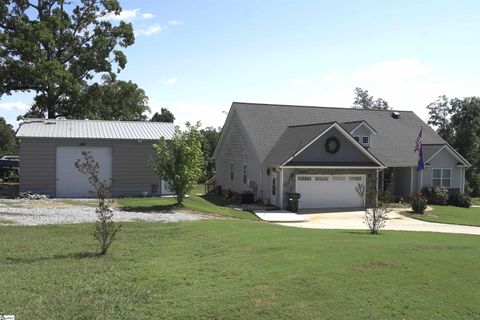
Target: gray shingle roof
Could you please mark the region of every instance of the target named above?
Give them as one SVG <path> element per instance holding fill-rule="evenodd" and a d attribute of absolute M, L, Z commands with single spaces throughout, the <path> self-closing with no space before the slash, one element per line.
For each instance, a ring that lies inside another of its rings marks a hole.
<path fill-rule="evenodd" d="M 346 108 L 334 108 L 303 106 L 260 104 L 234 102 L 232 106 L 246 129 L 261 162 L 265 160 L 288 126 L 316 123 L 338 122 L 340 123 L 364 120 L 377 131 L 377 134 L 371 137 L 370 153 L 387 166 L 416 166 L 418 158 L 412 153 L 415 145 L 415 139 L 423 126 L 423 144 L 445 144 L 446 142 L 439 136 L 412 111 L 398 111 L 400 115 L 399 119 L 392 118 L 392 111 L 375 111 Z"/>
<path fill-rule="evenodd" d="M 295 126 L 287 127 L 276 144 L 268 155 L 264 162 L 265 165 L 273 166 L 277 166 L 282 164 L 314 139 L 333 124 L 333 122 L 328 123 L 303 126 Z"/>
<path fill-rule="evenodd" d="M 71 138 L 94 139 L 136 140 L 157 140 L 163 137 L 167 139 L 172 139 L 175 129 L 173 123 L 132 121 L 112 121 L 90 120 L 56 120 L 34 119 L 29 119 L 21 123 L 17 133 L 17 137 L 46 138 Z"/>

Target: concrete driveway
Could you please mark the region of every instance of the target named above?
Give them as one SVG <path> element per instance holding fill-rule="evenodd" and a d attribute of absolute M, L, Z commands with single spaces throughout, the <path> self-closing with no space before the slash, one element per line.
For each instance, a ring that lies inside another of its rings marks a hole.
<path fill-rule="evenodd" d="M 303 228 L 322 229 L 349 229 L 366 230 L 367 227 L 363 219 L 364 215 L 364 211 L 353 211 L 349 212 L 316 213 L 308 214 L 303 214 L 308 220 L 307 222 L 289 223 L 278 223 L 276 224 L 287 226 Z M 394 210 L 388 214 L 389 219 L 386 223 L 384 230 L 413 231 L 452 233 L 469 234 L 480 235 L 480 227 L 465 226 L 427 222 L 410 218 L 400 214 L 401 210 Z"/>

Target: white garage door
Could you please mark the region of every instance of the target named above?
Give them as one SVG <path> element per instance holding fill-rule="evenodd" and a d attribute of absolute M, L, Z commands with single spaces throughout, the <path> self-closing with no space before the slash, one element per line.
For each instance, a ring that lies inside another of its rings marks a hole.
<path fill-rule="evenodd" d="M 75 166 L 75 162 L 79 159 L 83 160 L 82 151 L 90 151 L 95 161 L 99 163 L 99 176 L 101 180 L 111 181 L 112 175 L 112 149 L 109 147 L 57 147 L 56 152 L 56 197 L 92 197 L 89 192 L 92 188 L 88 180 L 87 176 L 79 172 Z"/>
<path fill-rule="evenodd" d="M 351 208 L 363 206 L 363 200 L 356 191 L 356 186 L 360 183 L 365 184 L 365 175 L 296 175 L 296 192 L 300 193 L 301 197 L 299 201 L 299 208 Z"/>

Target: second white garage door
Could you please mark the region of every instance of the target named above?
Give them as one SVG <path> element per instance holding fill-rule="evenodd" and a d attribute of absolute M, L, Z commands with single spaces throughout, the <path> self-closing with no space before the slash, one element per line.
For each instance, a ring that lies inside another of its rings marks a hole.
<path fill-rule="evenodd" d="M 111 181 L 112 177 L 112 148 L 108 147 L 74 147 L 67 146 L 63 147 L 57 147 L 56 152 L 56 197 L 89 197 L 93 196 L 88 192 L 93 189 L 88 180 L 87 176 L 79 172 L 75 166 L 76 159 L 83 159 L 82 155 L 82 151 L 90 151 L 95 161 L 99 163 L 99 178 L 102 180 Z"/>
<path fill-rule="evenodd" d="M 359 183 L 365 185 L 365 175 L 296 175 L 296 192 L 300 193 L 301 197 L 299 201 L 299 208 L 349 208 L 362 207 L 364 202 L 357 192 L 356 187 Z"/>

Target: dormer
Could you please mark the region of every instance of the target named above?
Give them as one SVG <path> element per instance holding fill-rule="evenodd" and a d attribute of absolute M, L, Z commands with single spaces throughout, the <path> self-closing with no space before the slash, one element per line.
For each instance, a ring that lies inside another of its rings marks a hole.
<path fill-rule="evenodd" d="M 372 147 L 372 136 L 376 134 L 376 130 L 372 127 L 365 121 L 358 121 L 348 122 L 342 123 L 342 127 L 344 127 L 354 138 L 359 143 L 366 148 Z"/>

